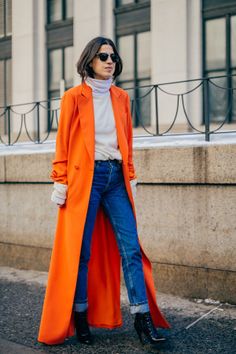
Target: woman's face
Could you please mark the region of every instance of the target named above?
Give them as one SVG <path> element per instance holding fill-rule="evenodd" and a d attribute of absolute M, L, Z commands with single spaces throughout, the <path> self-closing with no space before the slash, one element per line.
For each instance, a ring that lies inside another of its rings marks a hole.
<path fill-rule="evenodd" d="M 107 59 L 103 61 L 97 56 L 94 58 L 90 64 L 94 72 L 94 78 L 96 79 L 105 80 L 113 77 L 113 75 L 115 71 L 115 67 L 116 63 L 113 62 L 110 56 L 111 53 L 112 54 L 114 54 L 113 48 L 109 45 L 105 44 L 100 47 L 100 48 L 97 54 L 101 53 L 105 53 L 109 55 Z"/>

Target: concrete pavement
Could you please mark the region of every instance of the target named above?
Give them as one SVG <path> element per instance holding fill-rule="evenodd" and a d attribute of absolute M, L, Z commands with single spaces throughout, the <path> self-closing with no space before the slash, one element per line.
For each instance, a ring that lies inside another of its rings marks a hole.
<path fill-rule="evenodd" d="M 125 289 L 122 289 L 122 309 L 124 324 L 121 328 L 115 330 L 93 329 L 94 345 L 90 347 L 78 343 L 75 337 L 68 339 L 63 345 L 47 346 L 37 342 L 37 336 L 47 276 L 46 272 L 26 271 L 20 271 L 12 268 L 0 267 L 0 354 L 57 353 L 87 353 L 131 354 L 154 353 L 195 354 L 222 353 L 232 354 L 236 353 L 236 307 L 228 304 L 221 304 L 210 299 L 197 299 L 189 300 L 165 294 L 158 294 L 158 304 L 171 324 L 173 329 L 161 332 L 167 336 L 167 342 L 154 347 L 150 345 L 141 346 L 133 327 L 133 317 L 129 314 L 128 303 Z"/>

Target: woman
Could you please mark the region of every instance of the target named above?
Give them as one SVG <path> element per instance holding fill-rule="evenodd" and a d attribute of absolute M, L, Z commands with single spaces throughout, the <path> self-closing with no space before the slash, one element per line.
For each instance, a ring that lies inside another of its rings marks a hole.
<path fill-rule="evenodd" d="M 62 98 L 60 120 L 56 143 L 56 153 L 51 176 L 54 182 L 54 189 L 51 200 L 59 205 L 58 221 L 52 254 L 39 334 L 39 341 L 49 344 L 62 343 L 66 337 L 76 334 L 79 341 L 88 344 L 93 343 L 89 326 L 109 328 L 122 326 L 120 307 L 120 256 L 129 299 L 131 313 L 135 314 L 134 326 L 141 340 L 145 337 L 149 342 L 154 343 L 165 339 L 157 332 L 155 325 L 169 329 L 169 325 L 157 307 L 150 262 L 141 249 L 138 240 L 133 197 L 135 192 L 136 178 L 132 158 L 132 122 L 128 94 L 123 90 L 111 84 L 122 71 L 122 61 L 113 42 L 108 38 L 98 37 L 89 42 L 82 53 L 76 68 L 82 79 L 82 84 L 67 91 Z"/>

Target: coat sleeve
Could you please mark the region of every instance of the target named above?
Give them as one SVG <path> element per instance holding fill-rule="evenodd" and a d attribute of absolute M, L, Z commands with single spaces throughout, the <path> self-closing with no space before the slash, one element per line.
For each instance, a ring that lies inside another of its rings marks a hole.
<path fill-rule="evenodd" d="M 58 129 L 56 141 L 56 147 L 55 158 L 52 164 L 52 171 L 50 176 L 53 181 L 59 183 L 63 184 L 67 184 L 67 172 L 68 150 L 69 140 L 71 123 L 74 113 L 75 104 L 73 96 L 67 92 L 63 96 L 61 102 L 61 109 Z"/>
<path fill-rule="evenodd" d="M 128 139 L 128 160 L 129 178 L 131 180 L 133 180 L 137 178 L 133 162 L 133 133 L 132 120 L 130 104 L 130 99 L 128 94 L 127 93 L 126 100 L 127 118 L 128 122 L 127 120 Z"/>

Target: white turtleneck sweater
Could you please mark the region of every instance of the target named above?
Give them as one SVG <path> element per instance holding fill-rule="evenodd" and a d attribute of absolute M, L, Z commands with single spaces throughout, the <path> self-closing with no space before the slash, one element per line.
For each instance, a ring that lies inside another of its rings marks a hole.
<path fill-rule="evenodd" d="M 95 130 L 95 160 L 106 160 L 111 159 L 122 160 L 121 154 L 118 147 L 116 129 L 110 94 L 110 88 L 112 83 L 112 79 L 104 80 L 99 80 L 88 77 L 85 82 L 89 86 L 92 88 L 93 102 L 94 108 Z"/>

